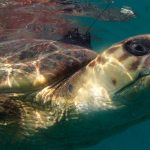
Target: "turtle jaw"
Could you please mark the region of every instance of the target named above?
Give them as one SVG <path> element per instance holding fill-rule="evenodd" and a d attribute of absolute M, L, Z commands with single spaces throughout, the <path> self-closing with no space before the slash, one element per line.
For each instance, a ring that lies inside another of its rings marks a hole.
<path fill-rule="evenodd" d="M 142 90 L 147 89 L 145 90 L 149 89 L 150 91 L 150 72 L 149 74 L 141 76 L 140 74 L 134 81 L 133 81 L 124 86 L 120 89 L 117 91 L 116 91 L 114 95 L 119 95 L 125 92 L 126 94 L 129 88 L 132 92 L 132 88 L 134 88 L 133 92 L 136 88 L 136 90 L 137 92 L 137 89 Z"/>
<path fill-rule="evenodd" d="M 118 91 L 115 92 L 115 94 L 119 94 L 119 93 L 124 91 L 125 90 L 130 87 L 134 87 L 138 81 L 139 82 L 142 84 L 140 85 L 146 88 L 150 88 L 150 68 L 146 70 L 144 70 L 138 74 L 138 76 L 132 81 L 118 90 Z"/>
<path fill-rule="evenodd" d="M 120 109 L 124 109 L 128 111 L 126 112 L 132 111 L 129 113 L 137 114 L 138 119 L 140 115 L 141 116 L 145 116 L 150 114 L 150 75 L 147 75 L 140 78 L 134 82 L 130 84 L 118 91 L 113 95 L 112 94 L 111 100 L 112 98 L 113 103 L 116 107 Z M 134 117 L 136 117 L 135 115 Z"/>

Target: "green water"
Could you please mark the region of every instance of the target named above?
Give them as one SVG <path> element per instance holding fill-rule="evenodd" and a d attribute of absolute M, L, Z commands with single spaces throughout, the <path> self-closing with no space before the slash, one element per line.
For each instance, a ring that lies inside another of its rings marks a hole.
<path fill-rule="evenodd" d="M 139 34 L 145 34 L 150 33 L 150 1 L 148 0 L 136 1 L 138 0 L 115 0 L 115 3 L 112 4 L 112 7 L 116 7 L 120 8 L 124 6 L 128 6 L 132 8 L 135 13 L 136 17 L 128 21 L 124 22 L 114 22 L 108 21 L 110 22 L 104 21 L 97 21 L 94 25 L 92 29 L 92 36 L 95 37 L 95 36 L 100 38 L 95 40 L 93 39 L 92 45 L 94 49 L 99 50 L 104 47 L 105 47 L 109 46 L 115 42 L 119 41 L 130 36 L 136 35 Z"/>
<path fill-rule="evenodd" d="M 97 51 L 100 51 L 116 42 L 133 35 L 141 34 L 150 33 L 150 1 L 148 0 L 116 0 L 113 6 L 116 7 L 129 6 L 134 10 L 136 14 L 136 18 L 129 20 L 131 21 L 123 22 L 113 22 L 97 21 L 94 25 L 92 29 L 92 35 L 93 39 L 92 44 L 93 48 Z M 86 150 L 150 150 L 150 121 L 146 121 L 142 123 L 132 127 L 128 129 L 122 133 L 119 134 L 111 137 L 107 139 L 95 146 L 89 148 L 83 149 Z M 98 38 L 94 39 L 95 35 Z M 100 40 L 98 40 L 99 37 Z"/>

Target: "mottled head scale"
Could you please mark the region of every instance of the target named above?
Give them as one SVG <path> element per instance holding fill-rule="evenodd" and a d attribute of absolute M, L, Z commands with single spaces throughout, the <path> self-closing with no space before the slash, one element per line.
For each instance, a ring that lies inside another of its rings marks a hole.
<path fill-rule="evenodd" d="M 130 38 L 114 45 L 105 51 L 94 60 L 88 65 L 91 66 L 95 63 L 97 66 L 99 65 L 101 69 L 105 72 L 105 79 L 110 81 L 109 86 L 108 84 L 108 89 L 116 91 L 126 85 L 145 76 L 149 76 L 150 72 L 150 35 L 140 35 L 142 36 L 138 36 Z M 102 71 L 101 70 L 100 74 L 101 76 Z M 95 67 L 95 65 L 92 66 Z M 150 77 L 145 77 L 148 78 Z"/>

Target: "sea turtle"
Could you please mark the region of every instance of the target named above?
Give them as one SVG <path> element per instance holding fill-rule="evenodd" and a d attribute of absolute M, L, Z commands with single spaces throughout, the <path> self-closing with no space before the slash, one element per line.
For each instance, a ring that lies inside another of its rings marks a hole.
<path fill-rule="evenodd" d="M 150 39 L 150 35 L 142 35 L 133 37 L 116 44 L 99 54 L 84 48 L 75 45 L 71 45 L 49 40 L 28 40 L 22 39 L 0 43 L 0 143 L 2 148 L 6 149 L 20 149 L 25 146 L 28 149 L 36 148 L 42 150 L 68 149 L 72 149 L 93 144 L 118 131 L 149 116 L 150 112 Z"/>

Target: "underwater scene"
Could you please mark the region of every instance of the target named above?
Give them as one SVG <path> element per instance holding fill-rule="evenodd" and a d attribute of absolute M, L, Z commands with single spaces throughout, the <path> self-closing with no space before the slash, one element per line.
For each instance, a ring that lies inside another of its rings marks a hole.
<path fill-rule="evenodd" d="M 0 0 L 0 150 L 104 150 L 150 150 L 150 42 L 150 0 L 61 0 Z"/>

